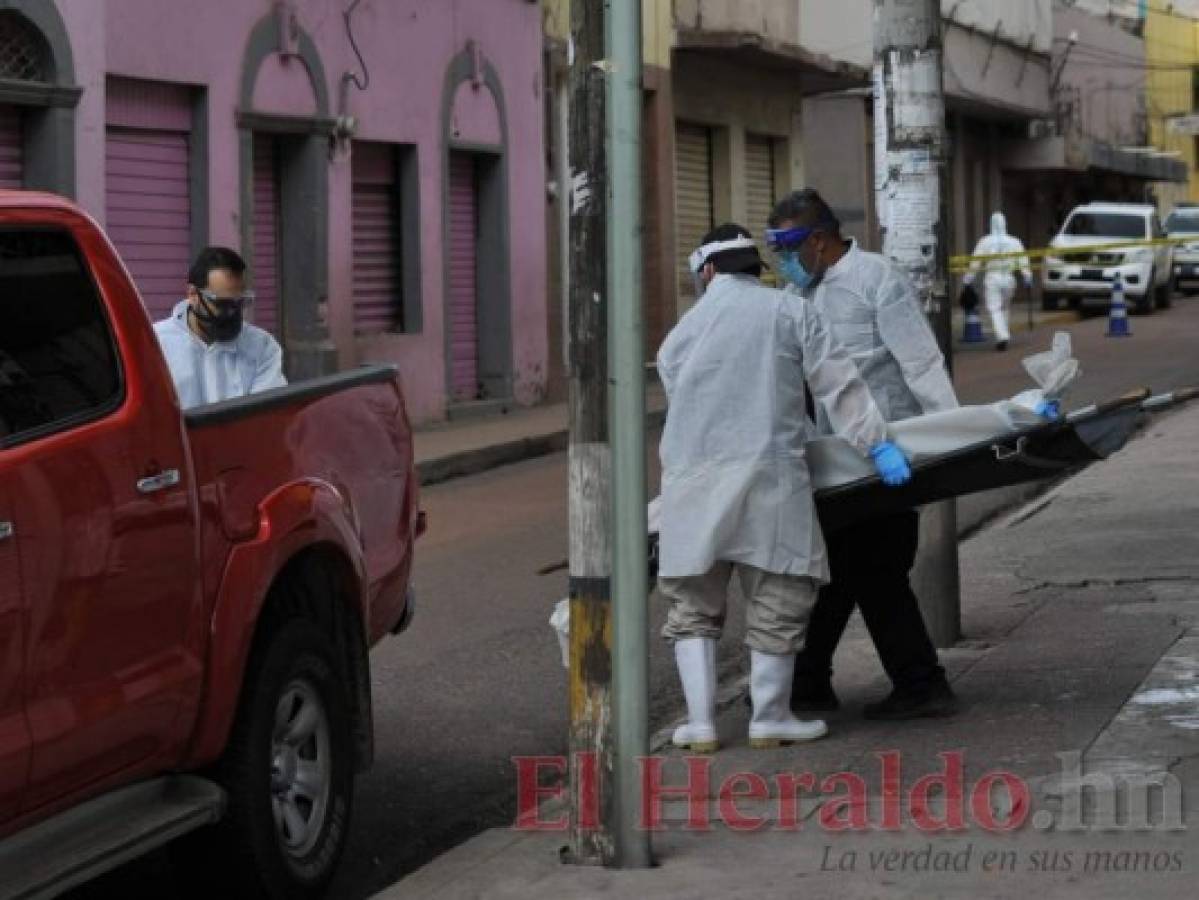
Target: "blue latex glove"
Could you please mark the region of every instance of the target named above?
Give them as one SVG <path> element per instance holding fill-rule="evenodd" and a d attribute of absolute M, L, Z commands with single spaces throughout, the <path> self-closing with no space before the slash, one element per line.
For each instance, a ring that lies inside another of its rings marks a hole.
<path fill-rule="evenodd" d="M 878 472 L 884 483 L 890 486 L 897 486 L 905 483 L 911 479 L 911 470 L 907 459 L 901 449 L 890 441 L 883 441 L 876 445 L 869 451 Z"/>
<path fill-rule="evenodd" d="M 1058 421 L 1061 417 L 1060 401 L 1055 399 L 1051 400 L 1042 400 L 1035 409 L 1035 413 L 1049 421 Z"/>

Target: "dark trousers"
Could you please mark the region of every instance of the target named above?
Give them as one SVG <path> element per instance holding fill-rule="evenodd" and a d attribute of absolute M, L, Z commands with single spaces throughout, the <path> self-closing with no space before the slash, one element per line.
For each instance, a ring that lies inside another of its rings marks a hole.
<path fill-rule="evenodd" d="M 832 583 L 822 588 L 808 624 L 804 649 L 797 655 L 796 676 L 824 679 L 831 675 L 832 658 L 856 603 L 860 610 L 885 670 L 898 690 L 915 690 L 944 680 L 944 672 L 927 632 L 909 578 L 919 541 L 918 513 L 914 510 L 859 523 L 826 536 Z"/>

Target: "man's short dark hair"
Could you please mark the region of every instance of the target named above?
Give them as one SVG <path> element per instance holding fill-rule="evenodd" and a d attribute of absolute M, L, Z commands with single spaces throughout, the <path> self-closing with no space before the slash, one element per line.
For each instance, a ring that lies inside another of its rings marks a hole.
<path fill-rule="evenodd" d="M 761 258 L 756 248 L 742 248 L 713 254 L 707 261 L 712 263 L 717 273 L 726 274 L 747 274 L 760 278 L 763 266 Z M 702 245 L 733 240 L 739 237 L 752 238 L 752 234 L 742 226 L 732 222 L 722 224 L 706 234 L 702 241 Z"/>
<path fill-rule="evenodd" d="M 189 283 L 199 289 L 207 287 L 209 273 L 215 270 L 229 270 L 236 276 L 240 277 L 244 275 L 246 268 L 246 264 L 243 258 L 235 251 L 229 248 L 221 246 L 209 246 L 200 251 L 189 269 Z"/>
<path fill-rule="evenodd" d="M 782 222 L 790 220 L 805 228 L 824 231 L 836 235 L 840 234 L 840 223 L 833 211 L 815 189 L 805 188 L 788 194 L 775 205 L 769 219 L 769 228 L 779 228 Z"/>

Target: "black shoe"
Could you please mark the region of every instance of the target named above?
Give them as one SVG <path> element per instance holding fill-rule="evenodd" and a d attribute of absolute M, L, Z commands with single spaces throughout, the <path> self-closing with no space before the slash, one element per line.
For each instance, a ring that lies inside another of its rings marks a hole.
<path fill-rule="evenodd" d="M 833 690 L 829 679 L 797 674 L 793 679 L 790 707 L 794 713 L 831 712 L 840 709 L 839 700 Z"/>
<path fill-rule="evenodd" d="M 894 721 L 921 718 L 932 718 L 953 716 L 958 710 L 957 699 L 948 683 L 943 682 L 915 689 L 907 688 L 895 688 L 885 700 L 867 704 L 864 708 L 863 714 L 865 719 Z"/>
<path fill-rule="evenodd" d="M 996 342 L 995 349 L 1000 352 L 1005 351 L 1008 347 L 1008 341 L 1004 340 Z"/>

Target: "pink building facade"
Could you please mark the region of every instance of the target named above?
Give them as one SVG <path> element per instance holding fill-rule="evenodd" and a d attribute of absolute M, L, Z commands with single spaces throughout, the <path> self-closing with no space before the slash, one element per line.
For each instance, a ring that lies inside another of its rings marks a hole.
<path fill-rule="evenodd" d="M 188 259 L 209 242 L 236 247 L 247 258 L 256 295 L 254 319 L 282 340 L 293 378 L 369 363 L 394 363 L 402 373 L 412 417 L 425 422 L 482 406 L 537 403 L 545 393 L 546 315 L 545 183 L 540 10 L 531 0 L 110 0 L 0 0 L 0 185 L 48 189 L 74 197 L 104 224 L 125 258 L 152 315 L 158 318 L 185 290 Z"/>

